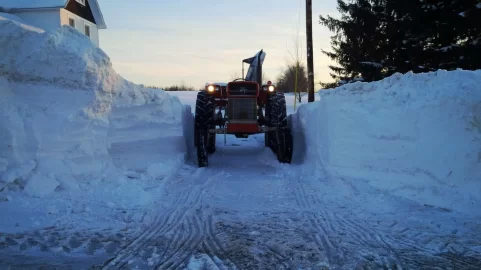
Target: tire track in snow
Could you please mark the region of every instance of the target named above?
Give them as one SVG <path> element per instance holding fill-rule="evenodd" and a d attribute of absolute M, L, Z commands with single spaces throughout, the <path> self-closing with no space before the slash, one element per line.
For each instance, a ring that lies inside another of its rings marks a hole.
<path fill-rule="evenodd" d="M 480 261 L 473 262 L 474 260 L 470 258 L 463 258 L 463 253 L 448 253 L 450 252 L 443 253 L 443 250 L 451 243 L 445 242 L 450 240 L 444 240 L 445 246 L 439 250 L 435 250 L 425 247 L 435 240 L 432 235 L 427 234 L 424 232 L 416 232 L 409 236 L 402 235 L 411 229 L 409 228 L 403 228 L 395 232 L 399 235 L 389 234 L 382 236 L 381 234 L 379 241 L 389 248 L 391 252 L 395 254 L 398 259 L 406 262 L 413 261 L 411 253 L 410 256 L 405 256 L 401 253 L 396 251 L 392 246 L 396 245 L 399 248 L 409 249 L 412 253 L 417 252 L 447 263 L 451 263 L 455 269 L 479 269 L 479 265 Z M 394 228 L 400 223 L 394 220 L 393 223 L 386 226 L 389 228 Z M 368 226 L 364 228 L 366 232 L 373 232 L 372 228 Z M 426 262 L 420 266 L 428 266 L 431 262 Z"/>
<path fill-rule="evenodd" d="M 439 267 L 444 269 L 448 265 L 454 269 L 479 269 L 480 261 L 472 257 L 464 257 L 465 252 L 459 252 L 453 253 L 447 252 L 443 253 L 438 250 L 430 249 L 426 246 L 431 244 L 436 240 L 431 233 L 421 232 L 405 233 L 411 231 L 412 228 L 403 226 L 398 220 L 387 221 L 383 227 L 390 232 L 379 232 L 366 221 L 349 217 L 354 216 L 351 212 L 348 218 L 343 218 L 340 214 L 336 213 L 334 218 L 330 218 L 336 222 L 339 228 L 348 228 L 347 235 L 352 234 L 356 235 L 360 238 L 350 237 L 356 242 L 362 240 L 363 246 L 368 247 L 365 251 L 376 252 L 376 249 L 381 251 L 382 254 L 386 252 L 388 256 L 384 255 L 378 254 L 383 264 L 375 267 L 385 267 L 393 269 L 403 269 Z M 351 187 L 355 194 L 359 193 L 358 189 L 353 185 L 344 179 L 340 179 Z M 442 241 L 447 241 L 448 246 L 451 238 L 449 236 Z"/>
<path fill-rule="evenodd" d="M 360 220 L 354 220 L 342 217 L 341 215 L 316 208 L 323 204 L 316 198 L 314 194 L 308 194 L 304 183 L 297 182 L 294 194 L 299 207 L 303 211 L 302 215 L 308 222 L 314 231 L 313 236 L 313 240 L 316 244 L 319 251 L 326 257 L 328 264 L 341 265 L 346 261 L 347 257 L 346 252 L 355 250 L 355 247 L 381 249 L 387 251 L 387 254 L 381 256 L 381 260 L 389 263 L 388 265 L 394 266 L 398 269 L 403 269 L 399 255 L 386 240 L 385 241 L 382 235 L 371 229 Z M 349 250 L 345 252 L 341 245 Z M 340 239 L 347 238 L 343 241 Z M 348 246 L 345 245 L 349 242 Z"/>
<path fill-rule="evenodd" d="M 176 269 L 180 267 L 192 256 L 201 252 L 205 252 L 207 256 L 211 257 L 217 266 L 223 264 L 218 257 L 225 258 L 225 249 L 222 243 L 214 233 L 213 214 L 210 209 L 205 207 L 202 195 L 206 187 L 211 185 L 210 181 L 203 181 L 201 185 L 193 186 L 199 191 L 195 193 L 197 197 L 184 205 L 188 208 L 175 224 L 166 233 L 173 231 L 173 237 L 170 244 L 166 247 L 157 263 L 156 269 Z M 180 226 L 187 228 L 185 232 L 180 232 Z M 217 169 L 208 173 L 215 175 Z M 207 178 L 203 175 L 198 177 Z M 193 182 L 199 183 L 197 180 Z"/>
<path fill-rule="evenodd" d="M 126 264 L 127 264 L 129 260 L 136 256 L 143 248 L 149 244 L 152 238 L 154 238 L 157 233 L 165 227 L 167 226 L 169 220 L 174 214 L 177 209 L 174 208 L 167 211 L 166 213 L 157 215 L 151 225 L 142 233 L 137 237 L 128 245 L 118 253 L 118 255 L 107 263 L 102 269 L 110 269 L 110 267 L 120 268 Z M 189 192 L 181 194 L 175 201 L 174 203 L 178 205 L 180 201 L 186 200 L 184 199 L 189 196 Z"/>
<path fill-rule="evenodd" d="M 330 232 L 336 232 L 336 229 L 333 223 L 333 222 L 335 219 L 334 213 L 323 210 L 320 210 L 321 214 L 322 212 L 322 216 L 325 220 L 325 223 Z M 321 205 L 321 203 L 318 204 Z"/>
<path fill-rule="evenodd" d="M 330 231 L 329 233 L 328 225 L 324 222 L 320 222 L 318 218 L 319 212 L 312 208 L 312 204 L 316 204 L 314 195 L 308 196 L 306 192 L 305 188 L 303 184 L 299 182 L 296 183 L 296 188 L 294 193 L 296 202 L 298 202 L 299 209 L 301 208 L 303 217 L 308 223 L 314 231 L 312 238 L 313 241 L 316 245 L 318 250 L 326 259 L 329 264 L 331 264 L 335 261 L 339 262 L 339 254 L 344 254 L 338 247 L 334 245 L 329 238 Z M 312 200 L 312 203 L 309 201 Z"/>
<path fill-rule="evenodd" d="M 326 229 L 326 225 L 321 222 L 316 214 L 311 214 L 311 220 L 315 227 L 319 228 L 320 232 L 314 235 L 319 238 L 323 245 L 326 249 L 326 252 L 328 256 L 328 260 L 330 263 L 334 262 L 340 264 L 345 258 L 344 250 L 343 252 L 337 242 L 331 241 L 329 236 L 333 234 Z"/>
<path fill-rule="evenodd" d="M 212 259 L 212 260 L 220 269 L 225 268 L 218 258 L 225 258 L 226 251 L 221 242 L 215 235 L 213 229 L 213 220 L 212 213 L 206 210 L 206 213 L 197 212 L 193 215 L 186 218 L 185 222 L 187 223 L 188 229 L 187 235 L 182 238 L 176 246 L 176 248 L 160 261 L 156 268 L 157 269 L 177 269 L 191 257 L 196 253 L 203 252 Z"/>
<path fill-rule="evenodd" d="M 224 257 L 225 253 L 225 249 L 222 244 L 222 243 L 217 237 L 214 232 L 213 227 L 213 218 L 212 214 L 209 214 L 205 219 L 205 223 L 206 231 L 205 229 L 206 234 L 204 243 L 212 249 L 213 254 L 218 255 Z"/>
<path fill-rule="evenodd" d="M 199 201 L 201 194 L 201 190 L 197 188 L 193 188 L 188 190 L 180 192 L 180 193 L 173 202 L 173 207 L 165 212 L 156 216 L 154 220 L 148 228 L 117 254 L 117 256 L 104 264 L 103 269 L 120 268 L 128 264 L 130 260 L 136 257 L 145 247 L 150 245 L 155 246 L 155 243 L 159 236 L 165 235 L 174 229 L 184 218 L 188 209 L 192 207 L 192 205 Z M 182 177 L 182 175 L 178 173 L 177 177 Z"/>
<path fill-rule="evenodd" d="M 321 240 L 318 233 L 314 233 L 314 234 L 313 240 L 317 247 L 321 254 L 322 253 L 327 260 L 330 265 L 331 262 L 329 248 L 328 244 Z M 312 220 L 308 220 L 311 222 L 311 226 L 315 228 L 316 226 L 316 225 Z"/>
<path fill-rule="evenodd" d="M 159 257 L 165 257 L 167 252 L 169 251 L 172 246 L 172 245 L 177 243 L 181 241 L 182 237 L 181 232 L 185 230 L 184 224 L 181 225 L 182 229 L 180 230 L 175 230 L 171 241 L 166 241 L 168 242 L 166 246 L 163 248 L 164 250 L 160 255 Z"/>
<path fill-rule="evenodd" d="M 447 264 L 450 263 L 454 269 L 479 269 L 480 261 L 476 261 L 468 258 L 464 258 L 458 254 L 449 253 L 435 250 L 419 245 L 419 243 L 413 240 L 406 238 L 406 240 L 400 240 L 394 236 L 388 235 L 386 241 L 392 242 L 397 244 L 414 252 L 419 252 L 422 254 L 426 254 L 435 259 L 442 261 Z M 413 259 L 409 256 L 399 255 L 406 258 L 404 259 L 411 262 Z M 446 242 L 446 246 L 450 245 Z M 425 263 L 428 265 L 429 261 Z"/>
<path fill-rule="evenodd" d="M 164 258 L 156 268 L 160 270 L 167 269 L 175 269 L 190 257 L 202 242 L 203 238 L 201 226 L 198 217 L 195 215 L 188 218 L 184 221 L 188 223 L 188 233 L 186 237 L 181 241 L 180 241 L 178 246 L 165 258 Z"/>
<path fill-rule="evenodd" d="M 387 252 L 387 256 L 385 255 L 380 256 L 382 261 L 389 262 L 389 264 L 383 264 L 394 266 L 398 269 L 402 269 L 403 268 L 399 254 L 395 250 L 390 243 L 385 240 L 383 235 L 373 230 L 369 225 L 364 222 L 357 219 L 355 223 L 354 220 L 342 217 L 338 214 L 334 214 L 336 220 L 340 226 L 340 227 L 345 229 L 347 236 L 351 235 L 350 239 L 355 242 L 357 242 L 357 245 L 371 249 L 381 249 Z"/>
<path fill-rule="evenodd" d="M 364 220 L 358 219 L 345 218 L 336 213 L 333 213 L 334 219 L 340 224 L 341 228 L 345 228 L 347 232 L 355 236 L 350 238 L 365 248 L 366 247 L 373 249 L 382 249 L 389 254 L 381 256 L 381 260 L 385 262 L 382 266 L 386 267 L 394 267 L 394 269 L 403 269 L 401 259 L 399 255 L 392 246 L 391 244 L 384 240 L 384 235 L 374 230 L 371 225 L 366 223 Z M 348 186 L 356 196 L 360 193 L 359 189 L 351 182 L 342 177 L 340 179 L 344 185 Z M 392 228 L 396 226 L 398 222 L 393 222 L 390 226 Z M 356 217 L 351 212 L 351 216 Z"/>
<path fill-rule="evenodd" d="M 174 234 L 180 230 L 178 230 L 179 224 L 183 224 L 183 221 L 186 217 L 187 212 L 189 208 L 188 204 L 192 204 L 192 201 L 196 202 L 197 201 L 198 201 L 200 196 L 200 192 L 198 190 L 190 193 L 192 195 L 187 198 L 194 197 L 194 199 L 192 200 L 187 200 L 184 204 L 179 207 L 177 207 L 173 214 L 170 216 L 174 217 L 171 222 L 170 222 L 165 226 L 159 230 L 155 238 L 152 238 L 151 244 L 155 244 L 156 238 L 164 236 L 168 234 L 174 230 Z M 175 241 L 171 243 L 175 244 Z M 164 249 L 167 250 L 169 249 Z"/>
<path fill-rule="evenodd" d="M 217 236 L 215 232 L 214 219 L 214 213 L 210 210 L 205 212 L 204 217 L 204 222 L 205 220 L 204 227 L 204 236 L 202 244 L 210 249 L 210 252 L 206 253 L 212 259 L 219 269 L 223 270 L 232 269 L 239 269 L 235 264 L 235 263 L 231 261 L 228 255 L 227 250 L 223 243 Z M 226 266 L 228 264 L 229 268 Z"/>
<path fill-rule="evenodd" d="M 173 231 L 174 236 L 169 247 L 166 247 L 161 257 L 162 258 L 158 268 L 161 269 L 167 264 L 168 265 L 170 260 L 178 253 L 180 253 L 185 247 L 189 248 L 192 244 L 193 240 L 200 231 L 198 228 L 199 226 L 195 215 L 193 216 L 186 212 L 192 212 L 192 208 L 194 208 L 201 204 L 201 200 L 202 190 L 199 188 L 197 188 L 195 193 L 195 198 L 181 206 L 182 210 L 179 212 L 180 214 L 170 227 L 163 231 L 161 235 L 165 235 Z M 187 234 L 185 237 L 182 233 L 179 227 L 187 227 Z M 175 251 L 169 254 L 167 253 L 171 248 Z M 169 263 L 173 264 L 174 262 Z"/>
<path fill-rule="evenodd" d="M 377 248 L 381 246 L 377 241 L 375 234 L 369 233 L 366 230 L 359 220 L 358 223 L 353 223 L 353 221 L 350 221 L 334 213 L 333 216 L 338 228 L 342 228 L 343 233 L 350 237 L 350 240 L 355 242 L 357 244 L 362 246 L 373 247 Z"/>
<path fill-rule="evenodd" d="M 308 199 L 304 189 L 300 182 L 298 182 L 296 186 L 295 195 L 296 201 L 298 201 L 298 206 L 304 210 L 311 210 L 311 206 Z"/>

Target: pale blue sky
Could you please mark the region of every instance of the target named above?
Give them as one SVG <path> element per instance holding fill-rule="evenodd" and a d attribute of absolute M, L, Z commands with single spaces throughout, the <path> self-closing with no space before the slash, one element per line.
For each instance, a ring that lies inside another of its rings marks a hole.
<path fill-rule="evenodd" d="M 227 81 L 236 73 L 241 75 L 241 60 L 252 56 L 262 48 L 267 54 L 264 64 L 265 73 L 269 79 L 275 80 L 290 57 L 288 50 L 293 51 L 297 29 L 300 24 L 300 34 L 301 48 L 305 59 L 305 0 L 135 0 L 99 0 L 108 28 L 100 31 L 100 45 L 110 57 L 117 72 L 124 77 L 136 83 L 165 86 L 184 82 L 195 87 L 201 87 L 206 81 Z M 337 15 L 336 0 L 313 0 L 313 16 L 315 80 L 330 80 L 327 65 L 331 64 L 330 60 L 321 53 L 321 49 L 330 49 L 329 38 L 332 33 L 318 23 L 319 14 Z M 299 11 L 301 16 L 299 25 Z"/>

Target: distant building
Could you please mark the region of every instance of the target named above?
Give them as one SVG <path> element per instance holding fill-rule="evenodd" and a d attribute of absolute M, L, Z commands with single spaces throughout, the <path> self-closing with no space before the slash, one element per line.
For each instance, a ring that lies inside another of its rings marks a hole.
<path fill-rule="evenodd" d="M 69 25 L 73 27 L 90 38 L 95 45 L 99 46 L 99 29 L 105 29 L 107 28 L 97 0 L 38 0 L 34 1 L 30 0 L 0 0 L 0 7 L 4 12 L 13 14 L 17 16 L 27 23 L 48 31 L 54 30 L 63 25 Z"/>

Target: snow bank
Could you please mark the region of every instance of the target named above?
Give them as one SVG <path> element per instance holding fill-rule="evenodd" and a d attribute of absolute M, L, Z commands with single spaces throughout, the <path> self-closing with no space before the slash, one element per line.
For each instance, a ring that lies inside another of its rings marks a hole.
<path fill-rule="evenodd" d="M 76 190 L 80 183 L 88 183 L 114 166 L 111 145 L 119 141 L 127 142 L 141 139 L 147 134 L 151 139 L 162 136 L 165 143 L 170 144 L 169 138 L 182 136 L 181 128 L 174 129 L 181 121 L 182 106 L 177 98 L 172 97 L 163 91 L 144 88 L 127 81 L 114 72 L 109 58 L 103 51 L 91 43 L 89 39 L 71 27 L 64 26 L 53 32 L 36 31 L 29 26 L 5 16 L 0 16 L 0 67 L 0 190 L 23 189 L 30 195 L 42 197 L 61 189 Z M 180 153 L 185 150 L 178 148 L 170 150 Z M 143 130 L 135 131 L 137 126 L 142 126 Z M 130 131 L 126 137 L 124 130 Z"/>
<path fill-rule="evenodd" d="M 331 174 L 356 178 L 366 181 L 376 187 L 422 203 L 480 214 L 481 191 L 481 71 L 441 71 L 424 74 L 397 74 L 378 82 L 370 83 L 355 83 L 343 86 L 333 90 L 319 90 L 321 101 L 300 107 L 298 117 L 308 144 L 306 156 L 308 163 L 316 162 Z"/>

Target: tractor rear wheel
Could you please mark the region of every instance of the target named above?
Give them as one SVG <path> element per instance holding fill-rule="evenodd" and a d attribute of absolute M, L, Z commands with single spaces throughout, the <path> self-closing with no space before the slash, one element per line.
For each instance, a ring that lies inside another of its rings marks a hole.
<path fill-rule="evenodd" d="M 278 91 L 273 99 L 273 103 L 271 115 L 269 120 L 271 125 L 277 128 L 277 130 L 273 132 L 271 136 L 269 136 L 270 144 L 271 149 L 277 154 L 278 161 L 282 163 L 291 163 L 293 143 L 292 138 L 292 133 L 288 127 L 287 116 L 287 109 L 285 97 L 284 93 Z"/>
<path fill-rule="evenodd" d="M 208 166 L 208 154 L 215 152 L 215 134 L 210 134 L 209 129 L 215 128 L 214 115 L 215 105 L 213 96 L 208 95 L 205 91 L 200 91 L 197 95 L 195 114 L 195 125 L 194 129 L 195 135 L 195 144 L 197 148 L 197 153 L 198 163 L 199 167 L 204 167 Z"/>
<path fill-rule="evenodd" d="M 267 100 L 265 110 L 265 117 L 267 121 L 267 126 L 270 127 L 275 127 L 275 126 L 271 119 L 274 117 L 273 110 L 274 103 L 276 102 L 276 97 L 278 97 L 274 94 L 267 96 Z M 265 136 L 265 146 L 271 148 L 272 148 L 272 141 L 275 136 L 274 132 L 270 131 L 264 132 Z"/>
<path fill-rule="evenodd" d="M 207 152 L 210 154 L 215 153 L 216 149 L 216 134 L 214 133 L 209 133 L 208 138 L 208 143 Z"/>
<path fill-rule="evenodd" d="M 290 129 L 286 128 L 287 129 L 280 129 L 276 131 L 277 147 L 277 157 L 279 162 L 284 163 L 291 163 L 293 148 L 292 134 Z"/>
<path fill-rule="evenodd" d="M 275 98 L 273 102 L 272 114 L 272 123 L 274 126 L 283 128 L 287 127 L 287 113 L 286 102 L 284 93 L 280 92 L 277 92 Z"/>
<path fill-rule="evenodd" d="M 201 167 L 207 167 L 208 165 L 208 156 L 206 134 L 207 133 L 204 129 L 203 131 L 199 131 L 198 136 L 197 134 L 198 142 L 197 148 L 198 166 Z"/>

